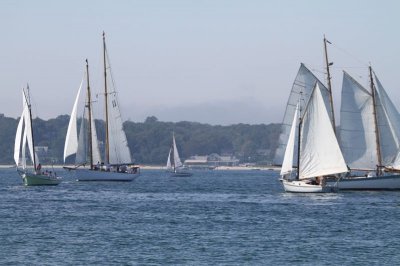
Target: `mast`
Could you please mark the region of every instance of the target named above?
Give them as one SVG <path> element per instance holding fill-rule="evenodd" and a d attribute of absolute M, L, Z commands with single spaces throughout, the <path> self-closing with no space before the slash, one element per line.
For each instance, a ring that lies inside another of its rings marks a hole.
<path fill-rule="evenodd" d="M 330 72 L 330 68 L 329 67 L 334 64 L 333 63 L 328 61 L 327 44 L 327 43 L 331 43 L 325 38 L 325 34 L 324 37 L 324 48 L 326 65 L 327 77 L 327 82 L 330 99 L 331 112 L 332 124 L 335 135 L 336 135 L 336 129 L 334 113 L 333 98 L 332 93 L 332 89 Z"/>
<path fill-rule="evenodd" d="M 88 130 L 89 148 L 90 168 L 91 169 L 93 169 L 93 158 L 92 139 L 92 125 L 91 121 L 92 121 L 91 102 L 91 97 L 89 77 L 89 70 L 88 61 L 86 58 L 86 64 L 87 84 L 87 96 L 88 100 L 87 104 L 88 112 Z"/>
<path fill-rule="evenodd" d="M 301 139 L 301 135 L 302 119 L 300 114 L 299 122 L 298 137 L 298 149 L 297 166 L 297 180 L 301 179 L 300 178 L 300 153 Z"/>
<path fill-rule="evenodd" d="M 106 56 L 106 48 L 105 37 L 105 33 L 103 30 L 103 52 L 104 72 L 104 85 L 105 105 L 105 163 L 109 165 L 109 131 L 108 112 L 108 100 L 107 81 L 107 75 Z"/>
<path fill-rule="evenodd" d="M 377 122 L 376 101 L 376 91 L 373 79 L 372 72 L 372 67 L 370 66 L 369 65 L 370 84 L 371 91 L 372 95 L 373 103 L 373 112 L 374 120 L 376 143 L 377 151 L 376 149 L 378 160 L 378 174 L 380 174 L 379 167 L 382 166 L 382 161 L 380 145 L 380 139 L 379 128 Z"/>
<path fill-rule="evenodd" d="M 31 134 L 33 150 L 33 157 L 32 159 L 33 161 L 34 168 L 35 172 L 37 168 L 36 161 L 36 156 L 35 149 L 34 136 L 33 131 L 32 118 L 31 105 L 29 91 L 29 84 L 27 84 L 27 95 L 25 95 L 25 99 L 28 105 L 29 112 L 29 116 L 31 127 Z"/>

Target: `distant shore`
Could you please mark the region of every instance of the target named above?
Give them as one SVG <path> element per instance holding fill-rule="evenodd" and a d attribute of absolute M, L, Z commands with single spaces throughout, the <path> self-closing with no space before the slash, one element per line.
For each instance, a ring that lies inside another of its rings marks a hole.
<path fill-rule="evenodd" d="M 254 166 L 248 167 L 250 166 L 219 166 L 212 170 L 229 170 L 238 171 L 261 170 L 265 171 L 266 170 L 270 170 L 279 171 L 281 167 L 271 166 L 259 166 L 261 167 Z M 160 170 L 165 169 L 165 166 L 155 165 L 138 165 L 141 169 L 146 170 Z M 54 167 L 55 168 L 63 168 L 64 166 L 71 167 L 75 167 L 72 165 L 44 165 L 41 167 L 46 168 L 50 168 Z M 16 166 L 14 165 L 0 165 L 1 170 L 2 169 L 13 168 Z"/>

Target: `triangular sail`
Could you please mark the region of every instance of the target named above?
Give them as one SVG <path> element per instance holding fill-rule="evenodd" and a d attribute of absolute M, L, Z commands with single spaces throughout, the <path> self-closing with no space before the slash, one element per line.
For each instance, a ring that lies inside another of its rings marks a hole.
<path fill-rule="evenodd" d="M 175 137 L 173 134 L 173 154 L 174 164 L 175 168 L 178 168 L 183 166 L 183 165 L 180 159 L 178 150 L 176 144 Z"/>
<path fill-rule="evenodd" d="M 91 119 L 91 124 L 92 142 L 92 149 L 93 163 L 96 164 L 102 162 L 100 152 L 97 135 L 97 132 L 95 124 L 95 120 L 93 115 L 93 111 L 92 110 Z M 93 110 L 93 107 L 90 109 Z"/>
<path fill-rule="evenodd" d="M 64 148 L 64 163 L 68 156 L 72 155 L 76 153 L 78 149 L 78 145 L 77 126 L 77 110 L 82 86 L 83 82 L 83 79 L 82 79 L 73 107 L 68 127 Z"/>
<path fill-rule="evenodd" d="M 370 91 L 367 90 L 348 74 L 349 73 L 344 72 L 343 79 L 341 101 L 340 134 L 341 149 L 345 159 L 350 168 L 357 169 L 375 169 L 378 163 L 376 139 L 373 104 L 373 99 Z"/>
<path fill-rule="evenodd" d="M 115 89 L 115 85 L 111 71 L 107 51 L 104 46 L 106 57 L 106 69 L 110 78 L 107 81 L 108 93 L 107 97 L 108 113 L 108 123 L 109 157 L 109 164 L 128 164 L 132 163 L 132 160 L 127 140 L 126 135 L 123 128 L 123 122 L 118 104 L 117 93 Z"/>
<path fill-rule="evenodd" d="M 27 101 L 27 98 L 24 91 L 23 92 L 24 104 L 24 108 L 25 112 L 24 113 L 24 117 L 26 136 L 29 154 L 32 161 L 33 163 L 35 157 L 32 135 L 32 123 L 29 110 L 29 105 Z"/>
<path fill-rule="evenodd" d="M 78 146 L 75 161 L 76 166 L 77 165 L 84 164 L 87 162 L 88 150 L 87 152 L 88 142 L 87 138 L 88 126 L 88 119 L 86 113 L 88 112 L 84 112 L 84 114 L 81 120 L 79 133 L 78 142 Z"/>
<path fill-rule="evenodd" d="M 299 103 L 296 108 L 295 113 L 293 119 L 292 125 L 289 136 L 285 152 L 280 174 L 283 176 L 292 172 L 293 166 L 293 162 L 294 154 L 296 131 L 298 117 L 299 107 Z"/>
<path fill-rule="evenodd" d="M 19 165 L 20 161 L 21 140 L 23 134 L 23 130 L 24 116 L 25 108 L 24 108 L 22 113 L 18 124 L 15 138 L 14 149 L 14 160 L 17 166 Z"/>
<path fill-rule="evenodd" d="M 300 166 L 299 179 L 304 179 L 308 178 L 339 173 L 347 172 L 347 167 L 334 132 L 332 124 L 321 91 L 317 83 L 316 86 L 308 104 L 302 119 L 300 150 Z"/>
<path fill-rule="evenodd" d="M 399 162 L 396 159 L 400 146 L 400 116 L 396 108 L 384 89 L 382 85 L 378 79 L 375 74 L 376 86 L 376 108 L 378 124 L 380 145 L 381 150 L 382 162 L 383 165 L 391 165 L 391 164 L 399 166 Z"/>
<path fill-rule="evenodd" d="M 171 169 L 172 168 L 171 159 L 172 148 L 170 148 L 168 155 L 167 163 L 166 167 L 167 169 Z"/>
<path fill-rule="evenodd" d="M 282 123 L 281 129 L 281 133 L 279 137 L 277 149 L 275 153 L 274 163 L 278 165 L 282 163 L 289 136 L 291 129 L 293 118 L 297 104 L 300 103 L 300 110 L 304 110 L 305 105 L 308 101 L 315 84 L 318 83 L 325 103 L 328 109 L 329 115 L 331 117 L 331 109 L 329 99 L 329 91 L 307 67 L 303 64 L 301 64 L 294 82 L 292 88 L 287 104 L 285 114 Z M 295 153 L 295 157 L 297 157 L 297 149 L 295 148 Z"/>

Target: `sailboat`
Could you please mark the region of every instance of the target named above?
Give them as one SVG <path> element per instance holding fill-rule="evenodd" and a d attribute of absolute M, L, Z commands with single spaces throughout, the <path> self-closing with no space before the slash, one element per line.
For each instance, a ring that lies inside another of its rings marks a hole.
<path fill-rule="evenodd" d="M 179 154 L 176 143 L 174 132 L 173 134 L 173 142 L 171 147 L 169 151 L 166 168 L 167 167 L 167 172 L 171 173 L 171 176 L 178 177 L 187 177 L 192 176 L 192 173 L 186 170 L 183 165 L 180 159 Z"/>
<path fill-rule="evenodd" d="M 345 71 L 343 77 L 340 127 L 341 147 L 344 157 L 352 172 L 340 179 L 337 185 L 340 190 L 387 190 L 400 189 L 400 115 L 384 89 L 382 85 L 370 65 L 369 69 L 370 89 L 365 88 Z M 332 184 L 337 181 L 327 181 Z"/>
<path fill-rule="evenodd" d="M 109 63 L 105 40 L 105 34 L 103 33 L 104 82 L 105 114 L 105 145 L 104 162 L 101 158 L 92 108 L 91 93 L 89 79 L 89 66 L 86 59 L 86 76 L 87 86 L 84 113 L 80 126 L 79 135 L 77 129 L 77 108 L 80 96 L 82 86 L 82 82 L 77 95 L 73 108 L 68 128 L 64 150 L 64 163 L 69 156 L 75 154 L 75 167 L 63 167 L 75 171 L 77 181 L 131 181 L 140 175 L 140 168 L 132 162 L 130 151 L 125 133 L 123 129 L 123 124 L 118 104 L 117 94 L 112 77 Z M 111 77 L 111 84 L 107 77 L 108 73 Z"/>
<path fill-rule="evenodd" d="M 347 167 L 342 154 L 332 126 L 327 107 L 324 101 L 321 90 L 317 82 L 312 92 L 303 114 L 301 114 L 300 104 L 297 104 L 285 152 L 281 171 L 282 181 L 285 191 L 290 192 L 312 193 L 325 192 L 331 192 L 335 189 L 334 185 L 329 185 L 324 181 L 329 177 L 336 178 L 333 176 L 347 171 Z M 293 179 L 293 160 L 294 156 L 297 121 L 298 119 L 297 149 L 297 172 Z"/>
<path fill-rule="evenodd" d="M 17 168 L 18 173 L 22 177 L 23 181 L 26 186 L 51 185 L 57 185 L 62 182 L 62 178 L 57 176 L 55 171 L 42 170 L 39 161 L 39 159 L 35 151 L 34 136 L 32 128 L 32 119 L 31 106 L 29 94 L 29 85 L 26 90 L 22 89 L 23 99 L 23 110 L 17 128 L 14 147 L 14 158 Z M 28 146 L 28 152 L 33 164 L 33 169 L 29 169 L 27 166 L 26 157 L 26 146 Z"/>

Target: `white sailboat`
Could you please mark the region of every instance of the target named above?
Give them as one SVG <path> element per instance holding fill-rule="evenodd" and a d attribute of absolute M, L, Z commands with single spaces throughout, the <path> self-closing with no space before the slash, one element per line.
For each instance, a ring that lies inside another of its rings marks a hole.
<path fill-rule="evenodd" d="M 288 140 L 281 171 L 282 181 L 285 191 L 290 192 L 312 193 L 323 192 L 330 192 L 334 191 L 334 186 L 326 184 L 325 179 L 331 176 L 342 173 L 347 172 L 347 168 L 332 126 L 327 107 L 325 103 L 318 82 L 316 84 L 302 116 L 298 119 L 297 118 L 300 112 L 298 103 L 295 113 Z M 297 173 L 294 178 L 292 177 L 295 140 L 296 125 L 299 120 L 297 139 L 298 144 L 297 163 Z"/>
<path fill-rule="evenodd" d="M 171 147 L 169 151 L 166 168 L 169 173 L 174 177 L 187 177 L 192 176 L 192 173 L 187 170 L 184 166 L 180 159 L 179 153 L 177 147 L 174 132 L 173 134 L 173 142 Z"/>
<path fill-rule="evenodd" d="M 340 131 L 341 147 L 346 161 L 354 174 L 349 173 L 347 176 L 341 178 L 337 185 L 339 189 L 346 190 L 387 190 L 400 189 L 400 141 L 400 116 L 398 112 L 378 79 L 370 66 L 370 90 L 365 88 L 353 78 L 348 73 L 344 72 L 342 91 L 341 116 Z M 332 184 L 336 181 L 327 181 Z M 366 174 L 359 174 L 362 172 Z"/>
<path fill-rule="evenodd" d="M 14 158 L 18 172 L 22 178 L 25 185 L 28 186 L 51 185 L 57 185 L 62 182 L 62 178 L 57 176 L 55 171 L 42 170 L 39 161 L 39 159 L 35 151 L 34 137 L 32 127 L 32 120 L 31 105 L 29 95 L 29 87 L 25 90 L 22 91 L 23 97 L 23 110 L 18 124 L 17 129 L 14 147 Z M 28 153 L 33 165 L 33 169 L 28 169 L 26 161 L 26 146 L 28 146 Z"/>
<path fill-rule="evenodd" d="M 104 161 L 101 159 L 92 109 L 91 93 L 89 82 L 89 67 L 86 59 L 87 94 L 86 95 L 84 116 L 81 121 L 79 136 L 77 129 L 77 107 L 79 100 L 82 82 L 72 111 L 67 133 L 64 151 L 64 163 L 68 156 L 75 154 L 75 167 L 71 168 L 63 167 L 71 170 L 75 170 L 77 180 L 82 181 L 131 181 L 140 175 L 140 168 L 133 164 L 125 133 L 123 129 L 123 124 L 118 104 L 117 95 L 109 66 L 104 33 L 103 34 L 104 76 L 105 118 L 105 148 Z M 107 79 L 107 74 L 111 75 L 111 80 Z"/>

